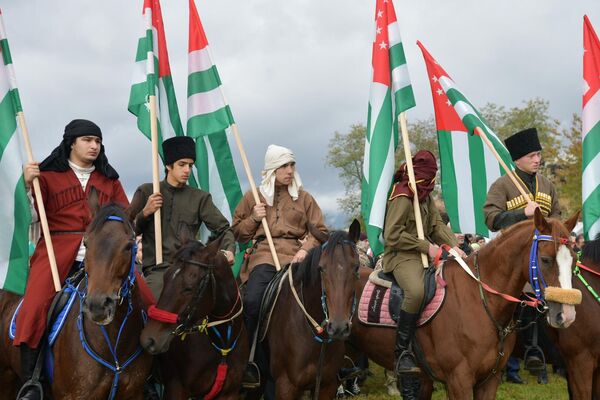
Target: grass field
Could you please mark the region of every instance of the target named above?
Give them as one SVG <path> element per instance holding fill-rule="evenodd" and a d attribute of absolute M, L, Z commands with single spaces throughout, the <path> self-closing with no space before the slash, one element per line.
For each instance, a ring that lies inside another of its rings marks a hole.
<path fill-rule="evenodd" d="M 537 384 L 536 377 L 531 375 L 525 371 L 521 370 L 521 375 L 528 383 L 524 385 L 518 385 L 507 383 L 503 383 L 500 387 L 498 392 L 497 399 L 502 400 L 559 400 L 568 399 L 566 383 L 565 379 L 551 373 L 549 375 L 549 384 L 545 385 L 541 385 Z M 359 399 L 386 400 L 394 398 L 388 395 L 386 390 L 383 369 L 371 362 L 370 369 L 373 375 L 369 377 L 362 388 L 362 392 L 360 396 L 354 398 Z M 441 400 L 447 398 L 444 388 L 441 384 L 436 384 L 436 389 L 433 396 L 433 400 Z"/>

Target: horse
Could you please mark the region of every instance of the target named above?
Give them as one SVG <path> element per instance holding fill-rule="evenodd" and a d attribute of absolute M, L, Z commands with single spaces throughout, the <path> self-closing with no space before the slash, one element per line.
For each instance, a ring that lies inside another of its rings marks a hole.
<path fill-rule="evenodd" d="M 223 399 L 237 399 L 249 353 L 246 329 L 241 315 L 243 308 L 240 293 L 234 276 L 225 256 L 219 250 L 223 236 L 205 246 L 199 241 L 188 241 L 175 254 L 171 265 L 164 276 L 164 288 L 156 306 L 149 308 L 149 320 L 140 337 L 141 344 L 150 354 L 158 355 L 162 380 L 165 387 L 165 399 L 187 399 L 191 397 L 210 399 L 218 396 Z"/>
<path fill-rule="evenodd" d="M 434 379 L 444 382 L 450 399 L 494 399 L 501 377 L 499 373 L 507 361 L 515 342 L 513 315 L 521 292 L 529 277 L 529 258 L 532 245 L 537 248 L 540 271 L 549 287 L 530 303 L 541 310 L 548 303 L 547 321 L 554 327 L 564 328 L 571 324 L 575 316 L 573 305 L 560 304 L 553 301 L 565 294 L 573 295 L 572 303 L 576 303 L 577 292 L 571 289 L 570 269 L 574 262 L 574 253 L 564 242 L 577 221 L 577 215 L 567 221 L 566 226 L 554 219 L 545 219 L 538 208 L 533 219 L 521 222 L 503 231 L 502 235 L 465 260 L 476 279 L 467 274 L 456 260 L 447 260 L 443 267 L 443 277 L 447 284 L 446 298 L 440 311 L 434 319 L 417 329 L 416 336 L 417 348 L 421 366 L 428 374 L 422 373 L 421 378 L 424 384 L 421 388 L 420 398 L 430 398 Z M 387 369 L 394 370 L 394 358 L 395 328 L 366 326 L 355 315 L 350 342 L 370 358 Z M 362 268 L 356 290 L 361 294 L 371 270 Z M 497 290 L 501 295 L 485 292 Z"/>
<path fill-rule="evenodd" d="M 573 286 L 583 292 L 582 303 L 576 307 L 577 318 L 570 328 L 565 330 L 548 329 L 549 335 L 554 341 L 567 366 L 568 384 L 571 398 L 577 400 L 587 400 L 600 397 L 600 342 L 598 338 L 600 334 L 600 298 L 598 294 L 600 290 L 600 235 L 595 240 L 586 242 L 582 250 L 580 259 L 574 271 L 577 278 L 573 278 Z"/>
<path fill-rule="evenodd" d="M 335 397 L 338 384 L 337 373 L 344 361 L 344 341 L 350 334 L 352 317 L 356 303 L 355 286 L 359 264 L 359 260 L 356 245 L 360 235 L 360 225 L 355 219 L 347 232 L 337 231 L 325 234 L 309 226 L 310 233 L 323 245 L 312 248 L 303 261 L 298 264 L 291 264 L 282 278 L 281 290 L 273 307 L 267 332 L 263 344 L 268 355 L 271 375 L 275 385 L 275 394 L 278 399 L 292 399 L 299 398 L 305 390 L 312 390 L 314 397 L 321 399 L 331 399 Z"/>
<path fill-rule="evenodd" d="M 135 236 L 127 216 L 121 207 L 109 204 L 97 211 L 84 236 L 84 242 L 87 248 L 84 265 L 83 289 L 71 288 L 77 292 L 73 305 L 53 346 L 47 351 L 53 354 L 52 382 L 45 378 L 46 396 L 54 399 L 75 400 L 113 398 L 139 400 L 143 398 L 143 385 L 151 367 L 151 357 L 143 352 L 139 344 L 139 335 L 144 323 L 141 300 L 134 285 Z M 21 297 L 3 291 L 0 295 L 0 331 L 3 337 L 0 343 L 0 379 L 3 389 L 0 393 L 0 399 L 14 399 L 19 385 L 20 360 L 18 348 L 12 345 L 7 333 L 13 313 Z"/>

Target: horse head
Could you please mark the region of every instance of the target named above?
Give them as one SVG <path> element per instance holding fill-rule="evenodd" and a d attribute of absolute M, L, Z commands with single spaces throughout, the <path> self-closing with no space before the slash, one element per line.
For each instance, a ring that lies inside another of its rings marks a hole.
<path fill-rule="evenodd" d="M 348 233 L 341 231 L 335 231 L 327 235 L 309 226 L 310 233 L 321 242 L 321 247 L 317 247 L 311 258 L 302 263 L 309 263 L 303 267 L 308 270 L 317 267 L 321 279 L 322 295 L 322 306 L 326 317 L 325 328 L 330 338 L 345 340 L 349 336 L 351 329 L 351 322 L 356 306 L 356 297 L 355 288 L 358 277 L 359 257 L 355 247 L 360 235 L 360 223 L 355 219 L 350 226 Z"/>
<path fill-rule="evenodd" d="M 572 271 L 575 265 L 576 257 L 568 242 L 569 235 L 576 223 L 579 216 L 579 211 L 564 224 L 554 219 L 546 219 L 538 208 L 535 212 L 534 219 L 535 231 L 530 254 L 530 262 L 535 261 L 535 249 L 537 245 L 537 265 L 540 275 L 536 274 L 530 263 L 529 272 L 529 280 L 538 298 L 544 300 L 548 306 L 547 321 L 553 328 L 565 328 L 571 325 L 575 319 L 575 305 L 581 302 L 581 291 L 572 288 Z"/>
<path fill-rule="evenodd" d="M 84 238 L 86 249 L 84 264 L 87 282 L 87 290 L 83 304 L 83 311 L 90 320 L 100 325 L 106 325 L 113 321 L 117 305 L 128 295 L 135 279 L 134 260 L 136 249 L 134 231 L 124 211 L 120 206 L 112 204 L 103 207 L 95 213 L 93 220 L 87 229 Z"/>
<path fill-rule="evenodd" d="M 172 264 L 164 275 L 164 285 L 163 290 L 155 308 L 149 312 L 150 319 L 142 332 L 140 340 L 143 347 L 151 354 L 158 354 L 168 351 L 172 338 L 194 331 L 198 332 L 215 306 L 217 299 L 221 294 L 217 290 L 217 284 L 234 278 L 226 258 L 219 250 L 221 246 L 223 235 L 205 246 L 199 241 L 188 241 L 174 255 Z"/>

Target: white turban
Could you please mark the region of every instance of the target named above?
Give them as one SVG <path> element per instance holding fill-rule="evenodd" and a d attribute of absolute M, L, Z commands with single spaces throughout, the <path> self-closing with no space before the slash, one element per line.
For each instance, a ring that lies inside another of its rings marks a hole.
<path fill-rule="evenodd" d="M 273 206 L 275 187 L 275 170 L 284 165 L 291 162 L 295 162 L 295 158 L 293 152 L 287 148 L 275 145 L 269 145 L 265 155 L 265 164 L 262 173 L 262 181 L 260 187 L 260 191 L 264 197 L 268 206 Z M 298 173 L 295 170 L 293 180 L 288 186 L 288 191 L 294 202 L 298 197 L 298 190 L 302 187 L 302 183 Z"/>

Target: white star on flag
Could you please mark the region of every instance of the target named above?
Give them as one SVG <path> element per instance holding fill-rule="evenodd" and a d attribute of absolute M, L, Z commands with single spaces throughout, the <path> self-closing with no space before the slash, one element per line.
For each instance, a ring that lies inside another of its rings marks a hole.
<path fill-rule="evenodd" d="M 383 11 L 378 11 L 377 16 L 377 18 L 381 18 L 383 15 Z"/>
<path fill-rule="evenodd" d="M 382 30 L 381 27 L 377 26 L 377 27 L 376 31 L 377 35 L 381 34 Z"/>
<path fill-rule="evenodd" d="M 435 76 L 433 76 L 432 80 L 434 81 L 432 82 L 437 82 L 438 80 L 439 79 Z"/>
<path fill-rule="evenodd" d="M 439 95 L 442 95 L 443 91 L 442 89 L 439 89 L 435 92 Z"/>
<path fill-rule="evenodd" d="M 449 99 L 446 101 L 446 103 L 448 106 L 452 106 L 452 104 Z"/>
<path fill-rule="evenodd" d="M 385 49 L 387 48 L 387 44 L 383 41 L 379 44 L 380 48 L 381 49 Z"/>

